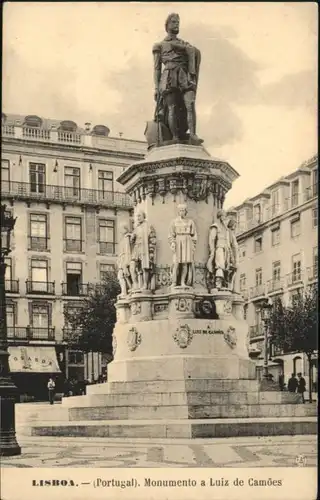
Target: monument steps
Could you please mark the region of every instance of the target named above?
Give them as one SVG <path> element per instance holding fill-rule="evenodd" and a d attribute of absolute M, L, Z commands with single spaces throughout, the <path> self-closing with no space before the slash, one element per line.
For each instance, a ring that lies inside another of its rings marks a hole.
<path fill-rule="evenodd" d="M 250 405 L 281 404 L 293 404 L 301 402 L 301 397 L 297 394 L 293 394 L 285 392 L 277 392 L 273 391 L 267 392 L 247 392 L 243 391 L 239 392 L 233 391 L 228 393 L 216 392 L 169 392 L 135 393 L 131 394 L 127 393 L 109 394 L 94 394 L 83 396 L 76 396 L 62 399 L 62 408 L 93 407 L 111 407 L 158 406 L 202 405 Z"/>
<path fill-rule="evenodd" d="M 277 418 L 244 418 L 240 420 L 232 418 L 224 419 L 175 420 L 169 419 L 160 421 L 154 420 L 142 420 L 138 422 L 133 420 L 102 420 L 98 422 L 92 421 L 65 422 L 48 425 L 39 424 L 32 426 L 31 435 L 38 436 L 80 437 L 137 438 L 199 438 L 222 437 L 257 436 L 292 435 L 317 434 L 317 417 L 279 417 Z"/>
<path fill-rule="evenodd" d="M 184 419 L 223 418 L 227 419 L 232 418 L 269 417 L 295 417 L 316 416 L 316 407 L 314 404 L 310 405 L 294 404 L 252 404 L 254 405 L 244 404 L 208 405 L 197 405 L 185 404 L 187 405 L 137 406 L 111 406 L 89 407 L 69 408 L 69 418 L 71 421 L 84 420 L 115 420 L 120 419 L 124 420 L 157 419 L 171 419 L 175 418 Z"/>

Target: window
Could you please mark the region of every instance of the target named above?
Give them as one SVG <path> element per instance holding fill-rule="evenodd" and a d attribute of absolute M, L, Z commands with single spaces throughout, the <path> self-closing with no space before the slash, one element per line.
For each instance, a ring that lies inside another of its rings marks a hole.
<path fill-rule="evenodd" d="M 276 227 L 271 229 L 271 242 L 272 246 L 275 246 L 279 244 L 280 242 L 280 226 Z"/>
<path fill-rule="evenodd" d="M 10 258 L 5 258 L 5 262 L 6 266 L 5 271 L 5 280 L 7 281 L 11 281 L 12 279 L 12 259 Z"/>
<path fill-rule="evenodd" d="M 245 257 L 246 255 L 246 248 L 245 244 L 241 244 L 240 246 L 239 244 L 239 255 L 241 259 Z"/>
<path fill-rule="evenodd" d="M 113 172 L 111 171 L 107 171 L 99 170 L 98 173 L 98 182 L 99 198 L 102 199 L 108 199 L 108 198 L 112 199 L 113 197 Z"/>
<path fill-rule="evenodd" d="M 300 290 L 295 290 L 289 293 L 289 299 L 291 303 L 291 305 L 297 304 L 300 296 Z"/>
<path fill-rule="evenodd" d="M 255 270 L 255 280 L 256 286 L 258 286 L 262 285 L 262 268 L 259 268 Z"/>
<path fill-rule="evenodd" d="M 314 247 L 313 250 L 313 276 L 316 277 L 317 277 L 318 273 L 318 247 Z"/>
<path fill-rule="evenodd" d="M 103 281 L 108 278 L 109 274 L 110 273 L 114 273 L 115 271 L 115 266 L 112 264 L 104 263 L 100 263 L 100 280 Z"/>
<path fill-rule="evenodd" d="M 312 172 L 312 194 L 313 196 L 317 196 L 318 194 L 318 169 L 314 169 Z"/>
<path fill-rule="evenodd" d="M 313 228 L 316 228 L 318 225 L 318 211 L 317 207 L 313 208 L 312 209 L 312 224 Z"/>
<path fill-rule="evenodd" d="M 292 256 L 292 283 L 294 283 L 301 280 L 301 258 L 300 254 L 297 254 Z"/>
<path fill-rule="evenodd" d="M 83 352 L 79 351 L 69 351 L 68 354 L 68 365 L 83 365 L 84 363 L 84 356 Z"/>
<path fill-rule="evenodd" d="M 291 221 L 291 238 L 296 238 L 300 235 L 301 231 L 301 227 L 300 218 L 296 219 Z"/>
<path fill-rule="evenodd" d="M 49 310 L 49 305 L 44 303 L 45 304 L 39 304 L 31 303 L 31 313 L 30 322 L 32 326 L 33 338 L 42 338 L 45 333 L 48 337 L 48 332 L 51 321 Z"/>
<path fill-rule="evenodd" d="M 80 168 L 72 167 L 65 167 L 64 173 L 65 181 L 65 193 L 67 197 L 72 197 L 79 198 L 80 194 Z"/>
<path fill-rule="evenodd" d="M 30 250 L 47 250 L 47 214 L 30 214 Z"/>
<path fill-rule="evenodd" d="M 32 259 L 31 262 L 31 282 L 32 291 L 47 292 L 48 290 L 48 261 L 44 260 Z"/>
<path fill-rule="evenodd" d="M 278 282 L 280 281 L 281 271 L 281 262 L 279 261 L 274 261 L 272 264 L 272 281 L 274 282 Z"/>
<path fill-rule="evenodd" d="M 254 206 L 254 220 L 256 223 L 260 223 L 261 221 L 261 206 L 262 205 L 258 204 Z"/>
<path fill-rule="evenodd" d="M 262 236 L 256 236 L 254 240 L 254 252 L 257 253 L 262 251 Z"/>
<path fill-rule="evenodd" d="M 69 251 L 82 252 L 82 219 L 79 217 L 65 217 L 65 250 Z"/>
<path fill-rule="evenodd" d="M 77 296 L 82 294 L 82 262 L 66 262 L 66 289 L 65 291 L 66 295 Z"/>
<path fill-rule="evenodd" d="M 31 163 L 30 162 L 29 169 L 30 189 L 32 193 L 44 193 L 45 189 L 46 180 L 45 177 L 45 164 Z"/>
<path fill-rule="evenodd" d="M 2 161 L 1 159 L 1 176 L 2 190 L 5 190 L 6 187 L 8 187 L 8 183 L 10 182 L 10 164 L 9 160 L 7 160 L 3 159 Z"/>
<path fill-rule="evenodd" d="M 243 274 L 240 274 L 240 290 L 243 291 L 246 289 L 246 276 L 243 272 Z"/>
<path fill-rule="evenodd" d="M 99 220 L 99 235 L 98 233 L 99 241 L 99 254 L 115 254 L 115 220 Z"/>
<path fill-rule="evenodd" d="M 14 337 L 15 329 L 17 321 L 17 310 L 16 303 L 11 302 L 7 304 L 6 305 L 7 326 L 7 329 L 8 337 Z"/>
<path fill-rule="evenodd" d="M 279 213 L 280 205 L 280 199 L 279 194 L 280 194 L 278 189 L 271 192 L 271 216 L 274 216 Z"/>
<path fill-rule="evenodd" d="M 295 180 L 291 185 L 291 206 L 293 207 L 298 205 L 299 201 L 299 180 Z"/>

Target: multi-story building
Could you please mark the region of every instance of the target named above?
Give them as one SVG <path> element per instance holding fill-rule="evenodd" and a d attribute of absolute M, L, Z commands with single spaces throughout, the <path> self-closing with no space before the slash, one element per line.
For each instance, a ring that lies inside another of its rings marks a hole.
<path fill-rule="evenodd" d="M 266 189 L 252 198 L 246 200 L 240 205 L 230 210 L 237 218 L 237 240 L 239 245 L 240 261 L 238 275 L 238 286 L 245 300 L 245 316 L 250 326 L 250 335 L 249 339 L 251 355 L 259 360 L 263 355 L 263 330 L 260 313 L 261 300 L 267 297 L 273 298 L 281 296 L 286 305 L 301 288 L 318 281 L 318 156 L 316 155 L 304 163 L 292 173 L 276 181 Z M 271 351 L 272 365 L 279 366 L 284 370 L 285 381 L 293 373 L 302 372 L 308 375 L 308 366 L 303 353 L 292 353 L 283 356 Z M 314 379 L 317 370 L 314 365 Z"/>
<path fill-rule="evenodd" d="M 7 259 L 6 276 L 7 318 L 11 370 L 22 385 L 33 383 L 32 375 L 39 376 L 61 370 L 69 378 L 87 379 L 97 378 L 102 371 L 104 359 L 98 352 L 86 357 L 82 352 L 66 349 L 65 339 L 68 334 L 68 327 L 64 322 L 64 309 L 77 307 L 87 292 L 88 283 L 102 280 L 105 272 L 114 267 L 117 253 L 118 227 L 129 220 L 132 207 L 130 199 L 116 179 L 129 164 L 142 158 L 146 151 L 146 143 L 117 137 L 109 137 L 109 129 L 102 125 L 79 127 L 74 122 L 43 119 L 37 116 L 3 115 L 2 124 L 1 199 L 17 219 L 12 237 L 12 251 Z"/>

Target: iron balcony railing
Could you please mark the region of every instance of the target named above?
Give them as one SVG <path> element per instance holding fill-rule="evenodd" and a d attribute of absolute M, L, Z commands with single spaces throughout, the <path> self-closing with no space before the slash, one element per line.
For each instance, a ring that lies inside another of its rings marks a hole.
<path fill-rule="evenodd" d="M 54 295 L 55 293 L 55 282 L 44 282 L 38 281 L 26 280 L 26 290 L 28 294 L 45 294 Z"/>
<path fill-rule="evenodd" d="M 112 242 L 100 242 L 102 241 L 98 242 L 99 248 L 99 252 L 100 254 L 109 255 L 114 255 L 116 252 L 116 244 Z"/>
<path fill-rule="evenodd" d="M 50 240 L 46 237 L 41 237 L 29 236 L 28 241 L 30 250 L 40 251 L 44 251 L 48 250 L 48 242 Z"/>
<path fill-rule="evenodd" d="M 29 326 L 25 327 L 11 326 L 7 326 L 7 337 L 9 341 L 19 341 L 23 340 L 27 341 L 34 340 L 44 340 L 55 341 L 55 327 L 35 327 Z"/>
<path fill-rule="evenodd" d="M 6 293 L 19 293 L 19 280 L 7 279 L 5 281 L 5 289 Z"/>
<path fill-rule="evenodd" d="M 71 202 L 73 203 L 78 202 L 82 204 L 97 205 L 109 207 L 118 207 L 133 208 L 133 203 L 130 197 L 125 193 L 113 191 L 105 191 L 93 189 L 77 188 L 73 188 L 55 185 L 49 185 L 25 182 L 7 181 L 2 181 L 1 193 L 3 197 L 9 197 L 15 199 L 26 199 L 43 200 L 64 203 Z"/>
<path fill-rule="evenodd" d="M 249 333 L 249 338 L 251 339 L 255 339 L 259 337 L 263 337 L 264 335 L 264 329 L 262 324 L 255 324 L 257 325 L 250 326 Z"/>
<path fill-rule="evenodd" d="M 308 281 L 314 281 L 318 279 L 318 266 L 316 265 L 317 266 L 312 266 L 307 268 L 307 273 Z"/>
<path fill-rule="evenodd" d="M 268 293 L 274 293 L 272 292 L 282 291 L 284 287 L 284 282 L 283 278 L 276 278 L 278 279 L 273 279 L 268 281 L 267 284 L 267 289 Z"/>
<path fill-rule="evenodd" d="M 265 286 L 264 284 L 260 284 L 250 288 L 250 298 L 253 299 L 260 297 L 263 297 L 265 294 Z"/>
<path fill-rule="evenodd" d="M 82 240 L 66 239 L 64 239 L 64 251 L 69 252 L 82 252 L 83 247 L 83 243 Z"/>
<path fill-rule="evenodd" d="M 69 296 L 87 296 L 89 291 L 90 285 L 87 283 L 72 284 L 72 285 L 65 282 L 61 282 L 62 290 L 62 295 Z"/>

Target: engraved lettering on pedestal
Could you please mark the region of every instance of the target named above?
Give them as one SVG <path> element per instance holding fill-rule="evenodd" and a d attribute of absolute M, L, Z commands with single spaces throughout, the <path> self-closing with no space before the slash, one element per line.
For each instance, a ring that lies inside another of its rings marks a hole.
<path fill-rule="evenodd" d="M 236 331 L 234 327 L 230 326 L 224 334 L 224 338 L 226 342 L 231 348 L 235 348 L 237 341 Z"/>
<path fill-rule="evenodd" d="M 191 342 L 193 337 L 193 333 L 188 325 L 181 325 L 178 329 L 177 327 L 176 333 L 173 334 L 173 338 L 180 348 L 186 348 Z"/>
<path fill-rule="evenodd" d="M 141 343 L 141 334 L 137 331 L 138 330 L 134 327 L 129 330 L 127 339 L 127 343 L 130 351 L 135 351 L 137 348 Z"/>

